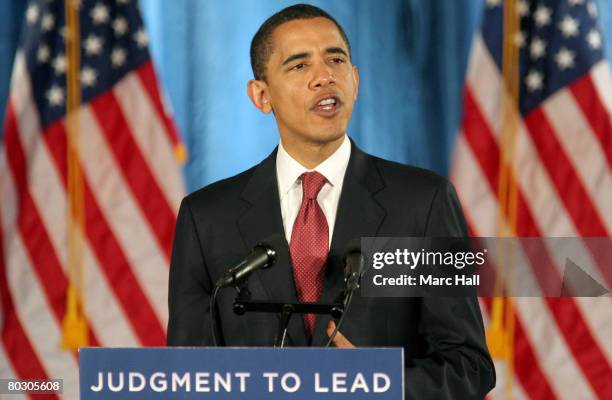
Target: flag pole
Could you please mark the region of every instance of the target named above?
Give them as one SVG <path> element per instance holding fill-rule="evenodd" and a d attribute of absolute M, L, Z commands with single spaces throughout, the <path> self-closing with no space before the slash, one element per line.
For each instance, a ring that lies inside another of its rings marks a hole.
<path fill-rule="evenodd" d="M 62 324 L 63 336 L 61 346 L 65 349 L 73 351 L 88 344 L 88 330 L 84 310 L 83 288 L 84 284 L 84 263 L 83 244 L 85 220 L 83 187 L 84 183 L 79 157 L 79 125 L 78 112 L 81 101 L 79 76 L 80 66 L 80 27 L 78 6 L 76 0 L 64 0 L 66 25 L 67 30 L 66 39 L 67 68 L 66 77 L 67 92 L 66 113 L 67 158 L 68 190 L 67 230 L 68 256 L 68 286 L 66 300 L 66 311 Z"/>
<path fill-rule="evenodd" d="M 517 227 L 518 190 L 513 168 L 516 158 L 516 139 L 519 123 L 519 74 L 520 18 L 518 13 L 516 0 L 504 0 L 503 18 L 502 69 L 503 81 L 501 93 L 501 123 L 498 192 L 499 204 L 497 221 L 499 237 L 509 237 L 516 236 Z M 501 244 L 502 248 L 499 252 L 498 264 L 500 273 L 496 277 L 495 290 L 496 296 L 492 300 L 490 325 L 487 330 L 487 341 L 492 357 L 505 361 L 506 367 L 506 377 L 504 391 L 504 399 L 511 399 L 514 370 L 514 335 L 515 327 L 514 306 L 511 297 L 501 296 L 502 276 L 507 285 L 508 293 L 512 293 L 513 276 L 506 276 L 508 270 L 512 274 L 513 255 L 509 248 Z"/>

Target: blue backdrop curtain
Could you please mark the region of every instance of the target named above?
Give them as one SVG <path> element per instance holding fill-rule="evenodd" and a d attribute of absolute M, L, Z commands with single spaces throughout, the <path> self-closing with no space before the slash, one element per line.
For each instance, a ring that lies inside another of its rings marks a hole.
<path fill-rule="evenodd" d="M 385 158 L 427 167 L 446 175 L 461 112 L 461 94 L 472 35 L 477 30 L 484 0 L 334 0 L 336 1 L 308 1 L 325 9 L 337 18 L 347 32 L 353 48 L 353 61 L 359 68 L 361 80 L 359 97 L 348 133 L 364 150 Z M 251 166 L 266 156 L 279 141 L 272 116 L 264 116 L 253 107 L 246 95 L 246 82 L 252 77 L 248 54 L 250 41 L 257 28 L 269 15 L 296 1 L 210 0 L 140 0 L 141 6 L 151 40 L 151 50 L 190 157 L 185 167 L 185 177 L 189 190 L 194 190 L 212 181 L 233 175 Z M 24 0 L 0 0 L 0 109 L 4 110 L 13 58 L 26 4 Z M 598 0 L 608 56 L 612 53 L 612 1 Z"/>

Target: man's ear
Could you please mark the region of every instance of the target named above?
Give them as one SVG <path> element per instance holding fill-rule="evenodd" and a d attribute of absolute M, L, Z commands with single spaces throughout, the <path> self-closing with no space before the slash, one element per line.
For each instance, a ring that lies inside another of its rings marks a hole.
<path fill-rule="evenodd" d="M 272 111 L 272 107 L 269 100 L 268 91 L 268 87 L 265 81 L 261 80 L 250 80 L 247 85 L 247 93 L 256 108 L 266 114 L 270 113 Z"/>

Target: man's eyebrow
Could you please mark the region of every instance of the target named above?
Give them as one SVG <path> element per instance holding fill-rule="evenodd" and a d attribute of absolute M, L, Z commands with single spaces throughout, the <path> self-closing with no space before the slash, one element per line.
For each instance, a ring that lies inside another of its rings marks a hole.
<path fill-rule="evenodd" d="M 347 57 L 348 57 L 348 55 L 346 51 L 343 48 L 339 47 L 331 47 L 326 49 L 326 53 L 331 54 L 341 54 Z"/>
<path fill-rule="evenodd" d="M 301 59 L 309 58 L 311 53 L 307 52 L 303 52 L 301 53 L 297 53 L 289 56 L 282 64 L 283 66 L 296 60 Z"/>
<path fill-rule="evenodd" d="M 300 52 L 302 53 L 297 53 L 290 56 L 285 59 L 282 64 L 283 66 L 292 62 L 296 60 L 309 58 L 312 54 L 309 52 Z M 325 53 L 330 54 L 341 54 L 347 57 L 349 57 L 347 53 L 343 48 L 339 47 L 330 47 L 325 50 Z"/>

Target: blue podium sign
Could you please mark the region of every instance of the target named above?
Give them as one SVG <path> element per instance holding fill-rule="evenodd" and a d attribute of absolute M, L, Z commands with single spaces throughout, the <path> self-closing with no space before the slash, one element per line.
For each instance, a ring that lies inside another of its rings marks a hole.
<path fill-rule="evenodd" d="M 80 350 L 80 389 L 81 399 L 204 399 L 208 400 L 229 399 L 233 400 L 266 399 L 352 399 L 403 399 L 403 348 L 363 349 L 292 348 L 288 349 L 255 348 L 84 348 Z"/>

